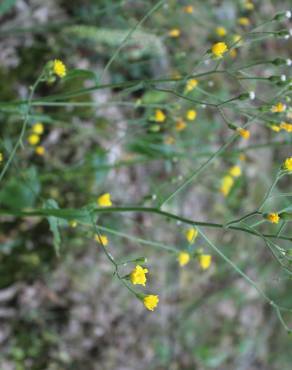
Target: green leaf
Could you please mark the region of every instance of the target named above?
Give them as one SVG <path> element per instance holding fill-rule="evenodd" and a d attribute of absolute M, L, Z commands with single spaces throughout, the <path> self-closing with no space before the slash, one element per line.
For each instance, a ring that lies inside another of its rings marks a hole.
<path fill-rule="evenodd" d="M 2 0 L 2 1 L 0 5 L 0 16 L 4 15 L 6 13 L 15 5 L 16 1 L 17 0 Z"/>
<path fill-rule="evenodd" d="M 60 254 L 61 238 L 59 230 L 60 221 L 59 217 L 49 216 L 47 218 L 49 225 L 51 233 L 52 231 L 53 237 L 53 243 L 56 255 L 59 256 Z M 45 203 L 45 204 L 44 208 L 49 209 L 59 209 L 59 207 L 57 203 L 54 199 L 48 199 Z"/>
<path fill-rule="evenodd" d="M 98 76 L 93 71 L 82 69 L 72 69 L 74 70 L 69 70 L 64 79 L 63 77 L 63 82 L 73 79 L 77 78 L 81 78 L 88 79 L 86 78 L 93 79 L 97 84 L 98 79 Z"/>

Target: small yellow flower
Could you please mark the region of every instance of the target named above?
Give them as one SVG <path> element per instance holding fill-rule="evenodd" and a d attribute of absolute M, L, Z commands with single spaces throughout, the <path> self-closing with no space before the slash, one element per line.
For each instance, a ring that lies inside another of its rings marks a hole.
<path fill-rule="evenodd" d="M 196 228 L 192 227 L 188 229 L 187 229 L 185 233 L 185 236 L 187 240 L 190 244 L 194 243 L 198 235 L 198 232 Z"/>
<path fill-rule="evenodd" d="M 270 126 L 269 126 L 271 130 L 276 131 L 274 132 L 279 132 L 281 129 L 281 127 L 277 125 L 272 125 Z"/>
<path fill-rule="evenodd" d="M 186 85 L 185 90 L 187 93 L 191 91 L 197 87 L 198 83 L 199 82 L 195 79 L 191 79 L 187 81 Z"/>
<path fill-rule="evenodd" d="M 104 193 L 104 194 L 99 197 L 98 196 L 97 202 L 100 207 L 111 207 L 112 205 L 111 199 L 111 195 L 108 193 Z"/>
<path fill-rule="evenodd" d="M 186 252 L 180 252 L 177 259 L 179 263 L 180 266 L 182 267 L 189 263 L 190 259 L 190 254 Z"/>
<path fill-rule="evenodd" d="M 251 1 L 247 0 L 244 5 L 245 9 L 249 10 L 253 10 L 254 9 L 254 5 Z"/>
<path fill-rule="evenodd" d="M 148 269 L 143 267 L 139 265 L 136 265 L 136 266 L 132 271 L 130 275 L 130 279 L 133 285 L 140 285 L 145 286 L 147 280 L 146 275 L 148 273 Z"/>
<path fill-rule="evenodd" d="M 57 59 L 53 61 L 53 70 L 56 75 L 61 78 L 65 77 L 66 75 L 66 67 L 62 61 Z"/>
<path fill-rule="evenodd" d="M 148 310 L 153 311 L 157 306 L 159 301 L 159 297 L 156 295 L 148 295 L 144 297 L 143 301 L 144 305 Z"/>
<path fill-rule="evenodd" d="M 3 160 L 3 155 L 0 151 L 0 164 Z"/>
<path fill-rule="evenodd" d="M 271 108 L 271 112 L 274 113 L 281 113 L 285 111 L 286 109 L 286 105 L 281 102 L 278 102 L 278 103 L 272 106 Z"/>
<path fill-rule="evenodd" d="M 285 122 L 281 122 L 280 127 L 281 129 L 285 130 L 285 131 L 290 133 L 291 131 L 292 133 L 292 124 L 287 123 Z"/>
<path fill-rule="evenodd" d="M 96 234 L 95 234 L 94 238 L 96 242 L 104 246 L 107 246 L 108 244 L 108 239 L 106 235 Z"/>
<path fill-rule="evenodd" d="M 187 5 L 183 7 L 183 11 L 188 14 L 192 14 L 194 10 L 192 5 Z"/>
<path fill-rule="evenodd" d="M 232 187 L 234 183 L 234 179 L 229 175 L 227 175 L 223 177 L 220 188 L 220 192 L 225 196 L 227 196 L 229 194 Z"/>
<path fill-rule="evenodd" d="M 242 138 L 246 139 L 246 140 L 250 138 L 250 131 L 246 129 L 241 128 L 237 128 L 237 130 L 239 134 Z"/>
<path fill-rule="evenodd" d="M 270 213 L 267 215 L 267 219 L 272 223 L 278 224 L 280 219 L 279 214 L 277 213 Z"/>
<path fill-rule="evenodd" d="M 70 227 L 75 228 L 76 228 L 78 224 L 76 220 L 71 220 L 69 223 Z"/>
<path fill-rule="evenodd" d="M 197 114 L 196 110 L 189 110 L 186 112 L 186 116 L 187 120 L 188 120 L 192 121 L 196 119 L 197 115 Z"/>
<path fill-rule="evenodd" d="M 227 32 L 225 28 L 221 26 L 217 27 L 215 30 L 216 34 L 220 37 L 222 37 L 226 36 Z"/>
<path fill-rule="evenodd" d="M 225 42 L 217 42 L 219 43 L 215 43 L 212 47 L 211 50 L 213 54 L 216 58 L 222 58 L 224 53 L 226 53 L 228 50 L 228 48 Z"/>
<path fill-rule="evenodd" d="M 166 116 L 162 110 L 158 109 L 155 112 L 154 120 L 159 123 L 161 123 L 165 121 L 166 120 Z"/>
<path fill-rule="evenodd" d="M 179 131 L 177 132 L 185 130 L 186 126 L 187 126 L 184 120 L 182 119 L 178 119 L 175 126 L 176 131 Z"/>
<path fill-rule="evenodd" d="M 249 18 L 245 17 L 241 17 L 238 19 L 238 23 L 243 26 L 248 26 L 250 25 L 250 21 Z"/>
<path fill-rule="evenodd" d="M 232 167 L 231 167 L 229 171 L 229 174 L 233 177 L 237 178 L 237 177 L 241 176 L 241 167 L 237 165 L 236 165 Z"/>
<path fill-rule="evenodd" d="M 239 155 L 239 160 L 242 161 L 246 161 L 246 155 L 242 153 Z"/>
<path fill-rule="evenodd" d="M 31 134 L 30 136 L 29 134 L 28 140 L 29 144 L 33 146 L 38 144 L 40 140 L 40 137 L 36 134 Z"/>
<path fill-rule="evenodd" d="M 237 50 L 234 48 L 232 49 L 231 49 L 229 53 L 231 57 L 232 58 L 236 58 L 237 54 Z"/>
<path fill-rule="evenodd" d="M 287 158 L 284 162 L 283 166 L 284 170 L 289 171 L 289 172 L 292 171 L 292 157 L 288 157 L 290 158 Z"/>
<path fill-rule="evenodd" d="M 207 270 L 210 266 L 212 261 L 212 256 L 207 254 L 201 254 L 199 257 L 199 263 L 201 267 L 203 270 Z"/>
<path fill-rule="evenodd" d="M 168 33 L 168 36 L 174 38 L 176 38 L 180 36 L 181 35 L 181 31 L 177 28 L 173 28 L 175 29 L 171 29 Z"/>
<path fill-rule="evenodd" d="M 175 138 L 172 136 L 166 136 L 164 141 L 166 145 L 171 145 L 175 143 Z"/>
<path fill-rule="evenodd" d="M 42 135 L 44 131 L 44 127 L 42 123 L 40 122 L 36 123 L 35 123 L 32 128 L 32 132 L 35 134 L 40 135 Z"/>
<path fill-rule="evenodd" d="M 45 153 L 45 148 L 42 146 L 40 145 L 35 148 L 35 153 L 40 156 L 43 156 Z"/>

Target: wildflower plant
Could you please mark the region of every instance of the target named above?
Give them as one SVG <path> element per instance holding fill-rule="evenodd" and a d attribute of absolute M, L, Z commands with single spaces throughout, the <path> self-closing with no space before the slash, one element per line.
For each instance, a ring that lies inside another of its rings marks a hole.
<path fill-rule="evenodd" d="M 262 6 L 256 1 L 233 2 L 233 8 L 236 18 L 232 21 L 222 22 L 217 12 L 206 8 L 205 2 L 169 2 L 162 0 L 148 3 L 145 13 L 117 44 L 117 34 L 82 25 L 78 28 L 64 28 L 64 34 L 77 36 L 62 41 L 67 45 L 61 58 L 51 51 L 50 58 L 43 57 L 30 79 L 36 80 L 27 90 L 27 97 L 0 102 L 1 117 L 20 126 L 18 130 L 4 130 L 0 151 L 1 217 L 17 226 L 17 222 L 47 222 L 47 229 L 53 235 L 50 240 L 60 261 L 70 242 L 76 240 L 85 248 L 92 242 L 99 259 L 104 257 L 110 267 L 110 275 L 144 311 L 157 313 L 172 302 L 171 290 L 159 283 L 160 263 L 165 260 L 178 276 L 191 275 L 194 286 L 198 276 L 207 282 L 210 277 L 223 279 L 228 272 L 244 281 L 275 314 L 282 328 L 289 333 L 292 308 L 284 281 L 279 294 L 263 280 L 264 274 L 249 271 L 265 267 L 258 255 L 260 249 L 272 266 L 271 273 L 291 276 L 291 236 L 292 207 L 290 190 L 292 169 L 291 144 L 292 119 L 291 94 L 291 64 L 285 51 L 290 38 L 291 18 L 284 8 L 271 15 L 254 11 Z M 76 54 L 86 55 L 85 49 L 94 61 L 102 54 L 100 70 L 81 69 Z M 168 58 L 161 57 L 162 50 L 152 50 L 147 43 L 147 28 L 159 39 Z M 198 30 L 198 21 L 202 30 L 194 40 L 192 29 Z M 168 20 L 177 13 L 175 26 Z M 160 29 L 155 25 L 163 17 Z M 279 52 L 272 49 L 274 44 L 279 46 Z M 204 28 L 205 21 L 214 26 Z M 125 9 L 123 2 L 115 6 Z"/>

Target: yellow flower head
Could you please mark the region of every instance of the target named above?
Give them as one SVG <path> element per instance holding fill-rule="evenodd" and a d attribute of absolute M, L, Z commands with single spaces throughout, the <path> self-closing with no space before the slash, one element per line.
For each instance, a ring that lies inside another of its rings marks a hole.
<path fill-rule="evenodd" d="M 0 164 L 3 160 L 3 155 L 0 151 Z"/>
<path fill-rule="evenodd" d="M 78 224 L 76 220 L 71 220 L 69 223 L 70 227 L 75 228 L 76 228 Z"/>
<path fill-rule="evenodd" d="M 148 295 L 144 297 L 143 301 L 144 305 L 148 310 L 153 311 L 157 306 L 159 301 L 159 297 L 156 295 Z"/>
<path fill-rule="evenodd" d="M 185 236 L 187 240 L 190 244 L 194 243 L 198 235 L 198 232 L 196 228 L 192 227 L 188 229 L 187 229 L 185 233 Z"/>
<path fill-rule="evenodd" d="M 136 266 L 132 271 L 130 275 L 130 279 L 133 285 L 140 285 L 145 286 L 147 280 L 146 275 L 148 273 L 148 269 L 146 268 L 141 267 L 140 265 L 136 265 Z"/>
<path fill-rule="evenodd" d="M 288 133 L 292 132 L 292 124 L 286 123 L 287 122 L 283 122 L 280 124 L 280 128 L 286 131 L 286 132 L 290 132 Z"/>
<path fill-rule="evenodd" d="M 249 10 L 253 10 L 254 8 L 254 4 L 249 0 L 247 0 L 244 5 L 245 9 Z"/>
<path fill-rule="evenodd" d="M 166 116 L 162 110 L 158 109 L 155 112 L 155 116 L 154 118 L 156 122 L 161 123 L 165 121 L 166 120 Z"/>
<path fill-rule="evenodd" d="M 36 134 L 31 134 L 30 136 L 29 134 L 28 140 L 29 144 L 33 146 L 38 144 L 40 140 L 40 137 Z"/>
<path fill-rule="evenodd" d="M 246 129 L 241 128 L 237 128 L 237 130 L 239 134 L 242 138 L 246 139 L 246 140 L 250 138 L 250 131 Z"/>
<path fill-rule="evenodd" d="M 35 149 L 35 153 L 40 156 L 43 156 L 45 153 L 45 148 L 42 146 L 37 146 Z"/>
<path fill-rule="evenodd" d="M 219 43 L 215 43 L 212 47 L 211 50 L 213 54 L 216 58 L 222 58 L 224 53 L 226 53 L 228 50 L 228 48 L 225 42 L 217 42 Z"/>
<path fill-rule="evenodd" d="M 229 53 L 231 57 L 232 58 L 236 58 L 237 54 L 237 50 L 234 48 L 232 49 L 231 49 Z"/>
<path fill-rule="evenodd" d="M 272 125 L 270 126 L 269 126 L 271 130 L 276 131 L 274 132 L 279 132 L 281 129 L 281 127 L 277 125 Z"/>
<path fill-rule="evenodd" d="M 212 261 L 212 256 L 207 254 L 201 254 L 199 257 L 199 263 L 201 267 L 203 270 L 207 270 L 210 266 Z"/>
<path fill-rule="evenodd" d="M 220 192 L 225 196 L 227 196 L 229 193 L 234 183 L 234 179 L 229 175 L 227 175 L 223 177 L 220 188 Z"/>
<path fill-rule="evenodd" d="M 106 235 L 103 235 L 95 234 L 94 238 L 96 242 L 104 246 L 107 246 L 108 244 L 108 239 Z"/>
<path fill-rule="evenodd" d="M 289 172 L 292 171 L 292 157 L 288 157 L 290 158 L 287 158 L 284 162 L 283 166 L 284 170 L 289 171 Z"/>
<path fill-rule="evenodd" d="M 195 120 L 197 116 L 197 114 L 196 110 L 188 110 L 186 113 L 186 118 L 191 121 Z"/>
<path fill-rule="evenodd" d="M 174 38 L 176 38 L 180 36 L 181 32 L 178 28 L 174 28 L 172 29 L 168 32 L 168 36 Z"/>
<path fill-rule="evenodd" d="M 187 93 L 191 91 L 197 87 L 198 83 L 199 82 L 195 79 L 191 79 L 187 81 L 186 85 L 185 90 Z"/>
<path fill-rule="evenodd" d="M 112 205 L 111 199 L 111 195 L 109 193 L 106 193 L 102 194 L 99 198 L 98 196 L 97 202 L 100 207 L 111 207 Z"/>
<path fill-rule="evenodd" d="M 236 165 L 232 167 L 231 167 L 229 171 L 229 174 L 233 177 L 237 177 L 241 176 L 241 167 L 237 165 Z"/>
<path fill-rule="evenodd" d="M 53 70 L 56 75 L 61 78 L 65 77 L 66 75 L 66 67 L 62 61 L 57 59 L 53 61 Z"/>
<path fill-rule="evenodd" d="M 267 215 L 267 219 L 272 223 L 278 224 L 280 219 L 279 214 L 277 213 L 270 213 Z"/>
<path fill-rule="evenodd" d="M 178 119 L 175 126 L 176 131 L 181 131 L 185 130 L 186 126 L 187 126 L 184 120 L 182 119 Z"/>
<path fill-rule="evenodd" d="M 274 113 L 281 113 L 285 111 L 286 109 L 286 105 L 281 102 L 278 102 L 278 103 L 272 106 L 271 108 L 271 112 Z"/>
<path fill-rule="evenodd" d="M 186 252 L 180 252 L 177 259 L 179 263 L 180 266 L 182 267 L 189 263 L 190 259 L 190 254 Z"/>
<path fill-rule="evenodd" d="M 216 34 L 220 37 L 222 37 L 226 36 L 227 32 L 225 28 L 221 26 L 217 27 L 215 30 Z"/>
<path fill-rule="evenodd" d="M 250 25 L 250 21 L 249 18 L 245 17 L 241 17 L 238 19 L 238 23 L 243 26 L 248 26 Z"/>
<path fill-rule="evenodd" d="M 188 14 L 192 14 L 194 9 L 193 10 L 193 6 L 191 5 L 187 5 L 183 7 L 183 11 Z"/>
<path fill-rule="evenodd" d="M 44 127 L 42 123 L 40 122 L 36 123 L 35 123 L 32 128 L 32 132 L 38 135 L 42 135 L 44 131 Z"/>

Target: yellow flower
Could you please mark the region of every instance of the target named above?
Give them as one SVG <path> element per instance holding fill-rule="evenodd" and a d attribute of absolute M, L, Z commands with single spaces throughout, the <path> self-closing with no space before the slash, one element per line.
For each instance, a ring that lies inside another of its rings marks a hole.
<path fill-rule="evenodd" d="M 158 304 L 159 301 L 159 297 L 156 295 L 148 295 L 144 297 L 143 301 L 144 305 L 148 310 L 153 311 L 155 311 L 154 310 Z"/>
<path fill-rule="evenodd" d="M 250 131 L 246 129 L 241 128 L 237 128 L 237 130 L 240 136 L 245 139 L 249 139 L 250 135 Z"/>
<path fill-rule="evenodd" d="M 246 17 L 241 17 L 238 19 L 238 23 L 243 26 L 247 26 L 250 25 L 250 20 Z"/>
<path fill-rule="evenodd" d="M 184 120 L 180 119 L 178 119 L 175 126 L 176 131 L 181 131 L 185 130 L 186 126 L 186 122 L 185 124 Z"/>
<path fill-rule="evenodd" d="M 201 254 L 199 257 L 199 263 L 202 269 L 205 270 L 209 268 L 211 264 L 212 260 L 212 256 L 207 254 Z"/>
<path fill-rule="evenodd" d="M 291 170 L 292 172 L 292 157 L 290 157 L 288 158 L 284 161 L 283 167 L 285 171 L 286 170 L 290 172 Z"/>
<path fill-rule="evenodd" d="M 254 9 L 254 5 L 251 1 L 247 0 L 244 5 L 245 7 L 245 9 L 249 10 L 253 10 Z"/>
<path fill-rule="evenodd" d="M 268 127 L 272 128 L 270 129 L 276 132 L 279 132 L 281 129 L 281 127 L 277 125 L 272 125 Z"/>
<path fill-rule="evenodd" d="M 232 49 L 231 49 L 229 53 L 232 58 L 236 58 L 237 54 L 237 50 L 234 48 Z"/>
<path fill-rule="evenodd" d="M 136 266 L 132 271 L 130 275 L 130 279 L 133 285 L 140 285 L 145 286 L 147 280 L 146 275 L 148 273 L 148 269 L 146 268 L 141 267 L 140 265 L 136 265 Z"/>
<path fill-rule="evenodd" d="M 31 134 L 30 136 L 29 134 L 28 140 L 29 144 L 33 146 L 38 144 L 40 140 L 40 137 L 36 134 Z"/>
<path fill-rule="evenodd" d="M 106 235 L 96 234 L 95 235 L 94 237 L 95 241 L 104 246 L 107 246 L 108 244 L 108 239 Z"/>
<path fill-rule="evenodd" d="M 227 32 L 225 28 L 221 26 L 217 27 L 215 30 L 216 34 L 220 37 L 222 37 L 226 36 Z"/>
<path fill-rule="evenodd" d="M 267 219 L 272 223 L 278 224 L 280 219 L 280 218 L 278 214 L 279 213 L 270 213 L 267 215 Z"/>
<path fill-rule="evenodd" d="M 187 5 L 183 7 L 183 11 L 188 14 L 192 14 L 194 9 L 193 10 L 193 6 L 191 5 Z"/>
<path fill-rule="evenodd" d="M 156 122 L 161 123 L 165 121 L 166 120 L 166 116 L 162 110 L 158 109 L 155 112 L 155 116 L 154 118 Z"/>
<path fill-rule="evenodd" d="M 99 197 L 98 196 L 97 202 L 100 207 L 108 207 L 112 206 L 111 197 L 112 196 L 108 193 L 104 193 L 104 194 Z"/>
<path fill-rule="evenodd" d="M 191 79 L 187 81 L 185 90 L 187 93 L 191 91 L 197 87 L 198 83 L 199 82 L 195 79 Z"/>
<path fill-rule="evenodd" d="M 71 220 L 69 223 L 70 227 L 75 228 L 76 228 L 78 223 L 77 222 L 76 220 Z"/>
<path fill-rule="evenodd" d="M 193 243 L 194 243 L 198 235 L 198 232 L 196 228 L 192 227 L 188 229 L 187 229 L 185 233 L 185 236 L 188 242 L 192 244 Z"/>
<path fill-rule="evenodd" d="M 169 37 L 176 38 L 180 36 L 181 32 L 178 28 L 173 28 L 175 29 L 171 29 L 168 33 Z"/>
<path fill-rule="evenodd" d="M 37 146 L 35 149 L 35 153 L 40 156 L 43 156 L 45 153 L 45 148 L 42 146 Z"/>
<path fill-rule="evenodd" d="M 229 171 L 229 174 L 234 177 L 238 177 L 241 176 L 241 170 L 240 166 L 236 165 L 232 167 L 231 167 Z"/>
<path fill-rule="evenodd" d="M 191 121 L 195 120 L 197 116 L 197 112 L 194 110 L 188 110 L 186 114 L 186 118 Z"/>
<path fill-rule="evenodd" d="M 0 151 L 0 164 L 3 160 L 3 155 Z"/>
<path fill-rule="evenodd" d="M 234 183 L 234 179 L 229 175 L 225 175 L 227 176 L 224 176 L 221 183 L 220 192 L 225 196 L 227 196 L 229 193 Z"/>
<path fill-rule="evenodd" d="M 217 42 L 219 43 L 216 43 L 212 46 L 211 50 L 213 54 L 216 58 L 222 58 L 224 53 L 226 53 L 228 51 L 228 47 L 227 47 L 226 43 L 222 42 Z"/>
<path fill-rule="evenodd" d="M 239 155 L 239 160 L 241 161 L 245 161 L 246 159 L 246 155 L 242 153 Z"/>
<path fill-rule="evenodd" d="M 286 131 L 287 132 L 292 132 L 292 124 L 290 124 L 285 122 L 281 122 L 280 127 L 282 129 Z"/>
<path fill-rule="evenodd" d="M 42 135 L 44 131 L 44 127 L 42 123 L 38 122 L 39 123 L 35 123 L 32 128 L 32 132 L 38 135 Z"/>
<path fill-rule="evenodd" d="M 281 113 L 285 111 L 286 109 L 286 105 L 281 102 L 278 102 L 278 103 L 272 106 L 271 108 L 271 112 L 274 113 Z"/>
<path fill-rule="evenodd" d="M 182 267 L 189 263 L 190 259 L 190 257 L 189 253 L 185 252 L 180 252 L 177 259 L 179 263 L 180 266 Z"/>
<path fill-rule="evenodd" d="M 56 75 L 61 78 L 65 77 L 66 75 L 66 67 L 62 61 L 57 59 L 53 61 L 53 70 Z"/>
<path fill-rule="evenodd" d="M 175 138 L 171 136 L 167 136 L 164 141 L 166 145 L 171 145 L 175 143 Z"/>

